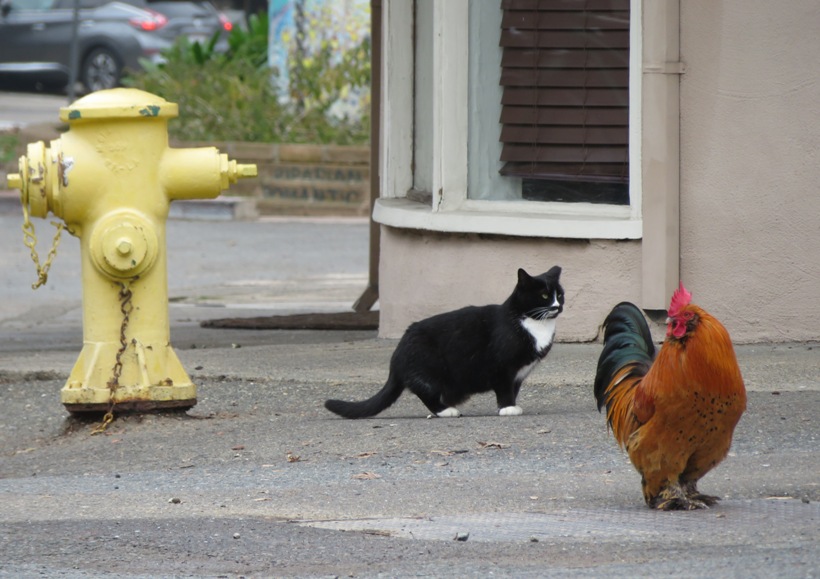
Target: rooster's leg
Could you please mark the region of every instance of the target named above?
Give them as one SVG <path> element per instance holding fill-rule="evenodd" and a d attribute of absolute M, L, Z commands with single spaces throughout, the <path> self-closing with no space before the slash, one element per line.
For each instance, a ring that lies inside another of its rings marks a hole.
<path fill-rule="evenodd" d="M 708 495 L 699 492 L 696 487 L 698 481 L 694 480 L 689 481 L 682 481 L 683 490 L 687 498 L 693 501 L 698 501 L 703 503 L 707 506 L 714 506 L 720 499 L 720 497 Z"/>
<path fill-rule="evenodd" d="M 642 486 L 645 502 L 650 508 L 662 510 L 689 510 L 707 507 L 704 503 L 690 500 L 679 482 L 680 474 L 686 466 L 688 456 L 678 448 L 680 445 L 670 429 L 661 424 L 662 428 L 655 427 L 655 423 L 650 422 L 640 428 L 631 435 L 626 447 L 631 460 L 642 476 Z"/>
<path fill-rule="evenodd" d="M 731 435 L 725 435 L 725 431 L 718 430 L 714 440 L 695 451 L 689 459 L 685 468 L 681 474 L 680 481 L 685 494 L 689 499 L 702 502 L 709 506 L 713 506 L 719 501 L 719 497 L 702 494 L 697 489 L 697 482 L 707 473 L 723 460 L 728 453 L 731 442 Z"/>

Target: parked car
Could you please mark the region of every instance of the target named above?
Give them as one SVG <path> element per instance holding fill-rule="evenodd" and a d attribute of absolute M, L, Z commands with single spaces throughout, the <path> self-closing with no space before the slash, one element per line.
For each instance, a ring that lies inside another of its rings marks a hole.
<path fill-rule="evenodd" d="M 79 0 L 77 35 L 78 43 L 78 79 L 89 92 L 118 86 L 126 70 L 139 70 L 141 59 L 160 60 L 162 50 L 171 47 L 180 36 L 187 36 L 189 40 L 205 42 L 218 32 L 221 36 L 216 50 L 227 49 L 226 37 L 232 26 L 230 21 L 211 4 L 205 1 L 99 0 Z M 74 24 L 74 0 L 0 0 L 0 79 L 11 75 L 25 77 L 30 81 L 52 86 L 65 86 L 70 78 L 71 47 Z"/>

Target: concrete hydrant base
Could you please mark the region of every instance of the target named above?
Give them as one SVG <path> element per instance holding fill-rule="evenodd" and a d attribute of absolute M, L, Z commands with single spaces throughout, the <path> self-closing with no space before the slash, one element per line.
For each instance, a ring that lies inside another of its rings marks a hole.
<path fill-rule="evenodd" d="M 188 410 L 197 404 L 197 398 L 186 400 L 132 400 L 116 404 L 113 411 L 116 413 L 141 412 L 146 412 L 158 410 Z M 63 403 L 65 408 L 69 413 L 106 413 L 111 409 L 109 404 L 90 403 L 86 404 Z"/>

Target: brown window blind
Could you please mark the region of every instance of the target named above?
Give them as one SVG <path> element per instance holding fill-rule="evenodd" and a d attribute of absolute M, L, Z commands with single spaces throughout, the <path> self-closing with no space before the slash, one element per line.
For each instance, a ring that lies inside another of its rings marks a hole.
<path fill-rule="evenodd" d="M 629 0 L 502 0 L 501 46 L 503 50 L 501 80 L 503 88 L 501 122 L 502 162 L 501 174 L 532 180 L 576 181 L 584 183 L 587 188 L 595 183 L 628 183 L 629 25 Z"/>

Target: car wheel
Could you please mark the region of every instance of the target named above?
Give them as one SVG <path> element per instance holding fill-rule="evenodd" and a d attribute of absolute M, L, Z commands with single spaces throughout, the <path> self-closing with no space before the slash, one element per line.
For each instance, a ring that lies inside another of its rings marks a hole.
<path fill-rule="evenodd" d="M 99 47 L 92 50 L 86 57 L 83 62 L 80 73 L 80 80 L 89 92 L 114 88 L 119 85 L 120 77 L 122 70 L 122 66 L 118 57 L 110 49 L 103 47 Z"/>

